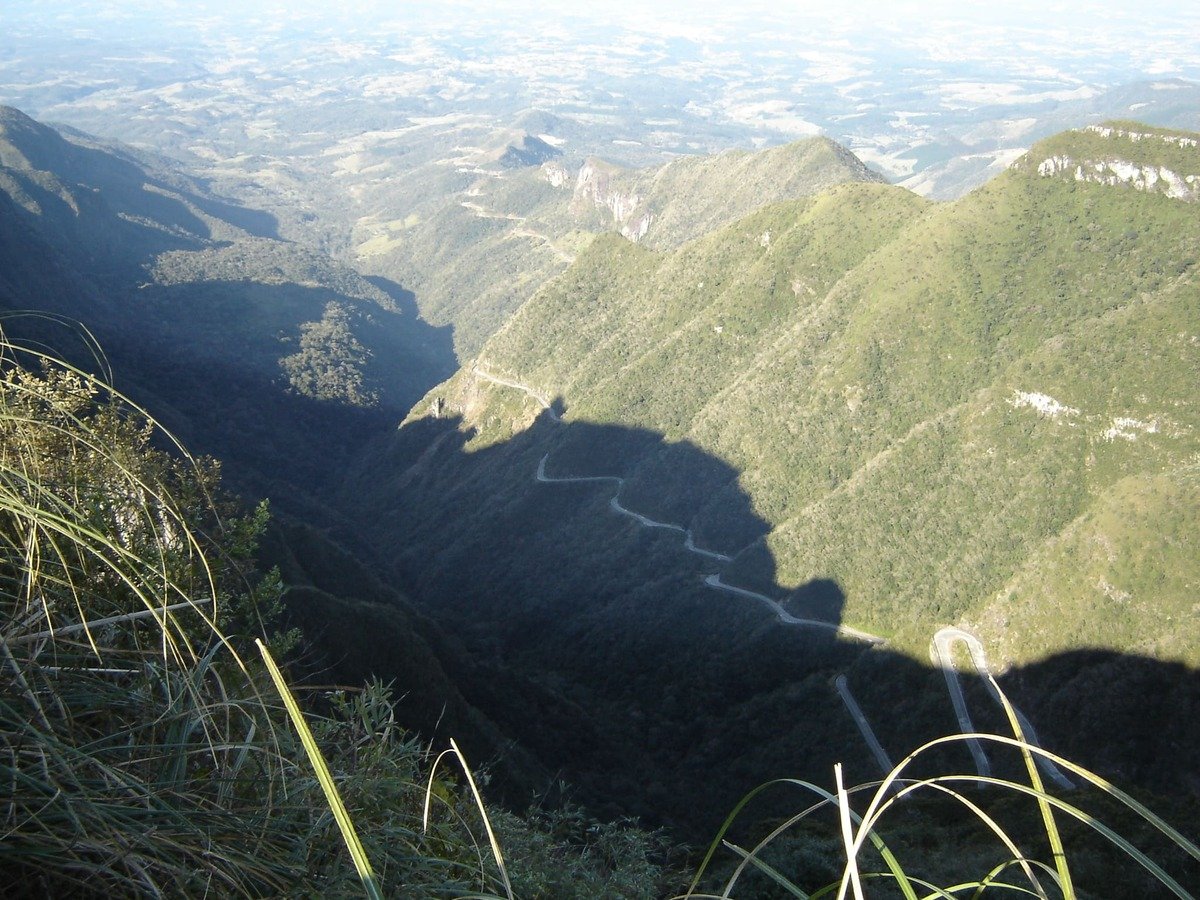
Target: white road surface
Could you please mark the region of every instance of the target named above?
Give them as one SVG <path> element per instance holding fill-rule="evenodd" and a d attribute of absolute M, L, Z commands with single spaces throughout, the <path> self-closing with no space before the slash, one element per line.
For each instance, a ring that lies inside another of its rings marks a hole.
<path fill-rule="evenodd" d="M 882 774 L 886 777 L 895 766 L 878 740 L 864 714 L 850 691 L 845 674 L 839 674 L 833 683 L 845 706 L 858 727 Z"/>
<path fill-rule="evenodd" d="M 976 636 L 958 627 L 946 627 L 936 632 L 931 642 L 930 653 L 932 662 L 942 669 L 962 733 L 971 733 L 975 731 L 961 686 L 958 671 L 953 659 L 952 646 L 960 642 L 966 645 L 974 668 L 981 678 L 993 700 L 1003 708 L 1003 702 L 995 682 L 989 677 L 990 671 L 984 647 Z M 1062 788 L 1071 788 L 1075 786 L 1052 761 L 1036 754 L 1035 759 L 1047 776 Z M 978 740 L 971 738 L 968 742 L 979 775 L 990 776 L 991 766 Z M 1031 722 L 1014 705 L 1013 709 L 1025 739 L 1029 744 L 1040 747 L 1039 739 Z"/>

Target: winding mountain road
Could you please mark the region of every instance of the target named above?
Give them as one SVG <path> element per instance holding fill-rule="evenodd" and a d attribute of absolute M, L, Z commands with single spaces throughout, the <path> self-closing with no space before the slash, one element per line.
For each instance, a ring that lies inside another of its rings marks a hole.
<path fill-rule="evenodd" d="M 489 209 L 478 203 L 471 201 L 460 201 L 460 206 L 473 213 L 478 218 L 516 222 L 517 226 L 510 232 L 513 236 L 528 238 L 541 243 L 561 260 L 569 265 L 575 261 L 575 257 L 559 248 L 549 236 L 526 226 L 527 218 L 516 214 L 502 213 Z"/>
<path fill-rule="evenodd" d="M 834 686 L 848 711 L 858 727 L 882 774 L 886 777 L 895 766 L 878 740 L 873 730 L 849 689 L 847 678 L 844 674 L 839 674 L 834 681 Z"/>
<path fill-rule="evenodd" d="M 821 620 L 798 618 L 787 612 L 778 601 L 764 594 L 723 583 L 718 573 L 706 577 L 705 583 L 710 587 L 753 599 L 766 604 L 774 611 L 778 620 L 783 624 L 810 627 L 830 630 L 842 636 L 874 645 L 884 644 L 885 639 L 851 627 Z"/>
<path fill-rule="evenodd" d="M 952 653 L 953 644 L 961 642 L 966 645 L 974 668 L 981 677 L 994 701 L 1003 707 L 1003 702 L 990 673 L 985 650 L 978 638 L 961 628 L 945 627 L 936 632 L 930 643 L 930 660 L 942 671 L 961 732 L 967 734 L 975 732 Z M 534 478 L 537 483 L 610 483 L 617 487 L 608 504 L 615 512 L 633 519 L 642 527 L 671 530 L 684 535 L 684 546 L 688 551 L 723 564 L 732 561 L 732 556 L 695 546 L 692 530 L 680 525 L 655 520 L 622 506 L 618 498 L 626 480 L 618 476 L 549 476 L 545 471 L 549 453 L 539 460 Z M 841 636 L 876 646 L 885 644 L 884 638 L 847 626 L 826 621 L 799 618 L 788 613 L 776 599 L 758 592 L 724 583 L 718 571 L 703 580 L 708 587 L 767 604 L 781 624 L 830 630 Z M 893 767 L 891 761 L 851 693 L 844 674 L 835 679 L 834 686 L 880 768 L 886 775 Z M 472 373 L 484 380 L 523 392 L 546 410 L 552 421 L 562 423 L 562 417 L 545 397 L 523 383 L 491 374 L 476 363 L 472 363 Z M 979 741 L 972 737 L 967 744 L 980 777 L 989 777 L 992 771 L 990 762 Z M 1060 787 L 1069 789 L 1075 786 L 1051 760 L 1036 755 L 1038 766 Z M 1020 711 L 1013 707 L 1026 741 L 1040 747 L 1034 726 Z"/>
<path fill-rule="evenodd" d="M 684 547 L 690 552 L 723 562 L 731 561 L 732 557 L 696 546 L 691 530 L 675 524 L 655 520 L 622 506 L 619 501 L 619 493 L 625 482 L 624 478 L 617 476 L 549 476 L 544 473 L 549 454 L 545 454 L 539 462 L 534 479 L 540 483 L 587 483 L 606 482 L 616 484 L 617 490 L 609 502 L 609 507 L 619 514 L 633 519 L 644 527 L 670 530 L 684 535 Z"/>
<path fill-rule="evenodd" d="M 620 491 L 625 485 L 625 480 L 618 475 L 546 475 L 546 462 L 551 454 L 545 454 L 538 463 L 538 469 L 534 474 L 534 480 L 546 484 L 569 485 L 600 481 L 606 481 L 617 486 L 617 491 L 608 502 L 614 512 L 630 518 L 645 528 L 662 528 L 684 535 L 684 550 L 721 563 L 731 563 L 734 557 L 696 545 L 696 537 L 689 528 L 670 522 L 660 522 L 620 504 Z M 790 625 L 808 625 L 836 630 L 847 636 L 874 643 L 882 643 L 884 638 L 815 619 L 799 619 L 786 612 L 778 601 L 761 594 L 722 582 L 719 575 L 711 575 L 704 581 L 708 587 L 762 601 L 773 607 L 781 622 Z M 520 391 L 530 397 L 557 422 L 564 421 L 546 397 L 528 386 L 514 380 L 497 376 L 480 367 L 477 360 L 469 370 L 486 381 Z"/>
<path fill-rule="evenodd" d="M 562 418 L 545 397 L 527 386 L 521 383 L 496 376 L 478 366 L 478 362 L 474 362 L 471 370 L 473 374 L 487 381 L 521 391 L 533 399 L 548 413 L 552 421 L 562 423 Z"/>
<path fill-rule="evenodd" d="M 977 637 L 958 627 L 945 627 L 935 633 L 930 645 L 930 660 L 942 670 L 961 730 L 964 734 L 973 733 L 975 729 L 966 704 L 952 650 L 953 645 L 960 642 L 966 645 L 974 668 L 981 678 L 993 700 L 1003 708 L 1004 702 L 993 679 L 989 677 L 990 671 L 984 647 Z M 1062 772 L 1053 761 L 1035 754 L 1038 764 L 1050 779 L 1063 788 L 1071 789 L 1074 785 Z M 991 765 L 978 740 L 972 738 L 967 741 L 978 772 L 985 777 L 991 775 Z M 1014 705 L 1013 710 L 1025 739 L 1029 744 L 1041 747 L 1032 724 Z"/>

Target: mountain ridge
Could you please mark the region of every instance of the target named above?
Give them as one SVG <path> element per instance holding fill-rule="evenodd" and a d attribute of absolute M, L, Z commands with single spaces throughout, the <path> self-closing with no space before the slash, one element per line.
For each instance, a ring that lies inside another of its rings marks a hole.
<path fill-rule="evenodd" d="M 767 553 L 792 585 L 835 572 L 848 589 L 851 622 L 890 632 L 880 599 L 890 581 L 879 559 L 868 580 L 828 541 L 799 540 L 795 534 L 829 532 L 832 521 L 879 522 L 870 541 L 899 572 L 926 557 L 949 570 L 906 580 L 934 586 L 934 611 L 970 583 L 982 592 L 969 602 L 960 595 L 942 610 L 981 617 L 1000 581 L 984 582 L 950 558 L 982 559 L 1002 571 L 1028 552 L 1024 542 L 1039 534 L 1048 539 L 1104 493 L 1117 472 L 1153 474 L 1156 459 L 1184 459 L 1195 438 L 1194 412 L 1183 387 L 1196 364 L 1183 341 L 1181 362 L 1137 367 L 1134 381 L 1092 371 L 1084 347 L 1090 334 L 1117 348 L 1156 328 L 1188 327 L 1200 237 L 1178 198 L 1038 173 L 1040 161 L 1066 147 L 1083 149 L 1114 138 L 1092 131 L 1061 135 L 1035 147 L 1012 171 L 954 205 L 930 205 L 894 188 L 850 185 L 800 205 L 770 207 L 663 257 L 632 248 L 615 237 L 596 242 L 568 271 L 522 308 L 483 349 L 489 365 L 564 403 L 569 416 L 654 429 L 673 439 L 689 438 L 731 464 L 772 528 L 766 543 L 747 549 L 719 508 L 732 485 L 706 484 L 707 499 L 693 490 L 654 490 L 674 465 L 665 451 L 626 470 L 625 496 L 654 519 L 690 524 L 702 545 L 738 555 L 733 574 L 752 587 Z M 909 497 L 931 539 L 946 542 L 930 501 L 894 489 L 906 466 L 928 465 L 991 493 L 983 460 L 969 456 L 985 440 L 1014 460 L 1027 453 L 1054 472 L 1068 462 L 1067 447 L 1098 459 L 1067 479 L 1032 480 L 1011 464 L 1000 476 L 1010 500 L 988 516 L 989 551 L 963 531 L 929 554 L 902 552 L 878 512 L 894 508 L 877 491 Z M 1098 406 L 1040 384 L 1031 372 L 1066 364 L 1090 391 L 1105 383 L 1118 393 Z M 831 249 L 849 246 L 842 233 L 876 235 L 878 245 L 858 258 L 831 265 Z M 1129 383 L 1158 383 L 1174 409 L 1147 412 Z M 1031 490 L 1062 498 L 1018 525 L 1005 523 L 1019 509 L 1037 509 Z M 483 426 L 487 406 L 471 414 L 481 447 L 504 436 Z M 1188 134 L 1163 131 L 1183 141 L 1162 145 L 1194 162 Z M 1117 137 L 1159 165 L 1160 147 Z M 457 381 L 436 390 L 454 410 Z M 1053 291 L 1055 305 L 1038 304 L 1029 291 Z M 1022 421 L 1041 422 L 1034 437 L 1018 437 Z M 867 214 L 892 221 L 891 229 L 863 225 Z M 1106 272 L 1118 263 L 1131 276 L 1127 285 Z M 837 545 L 855 545 L 843 524 Z M 1171 645 L 1182 650 L 1191 639 L 1180 636 Z M 1054 436 L 1074 434 L 1064 446 Z"/>
<path fill-rule="evenodd" d="M 742 216 L 772 200 L 812 195 L 843 181 L 882 181 L 846 150 L 823 138 L 811 138 L 758 152 L 733 151 L 709 157 L 686 157 L 647 170 L 627 169 L 592 155 L 573 167 L 569 160 L 557 159 L 538 166 L 476 177 L 457 202 L 449 202 L 429 218 L 389 232 L 386 242 L 371 243 L 358 261 L 365 270 L 411 285 L 424 316 L 434 324 L 454 324 L 456 347 L 462 357 L 471 356 L 535 290 L 559 274 L 595 235 L 614 231 L 656 247 L 674 246 Z"/>

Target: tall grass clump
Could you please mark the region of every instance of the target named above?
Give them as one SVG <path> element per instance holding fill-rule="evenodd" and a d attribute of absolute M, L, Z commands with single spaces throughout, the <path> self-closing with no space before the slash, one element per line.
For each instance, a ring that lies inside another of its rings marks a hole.
<path fill-rule="evenodd" d="M 662 873 L 653 861 L 659 843 L 635 829 L 603 826 L 601 834 L 629 837 L 620 859 L 588 860 L 589 842 L 563 841 L 535 820 L 499 815 L 510 858 L 507 872 L 496 863 L 473 796 L 450 773 L 434 771 L 429 751 L 396 723 L 387 688 L 379 684 L 323 697 L 322 714 L 285 708 L 283 675 L 274 684 L 252 642 L 258 638 L 284 659 L 298 637 L 273 630 L 281 591 L 277 578 L 256 573 L 252 555 L 266 520 L 265 506 L 245 516 L 221 489 L 217 463 L 192 457 L 145 412 L 99 380 L 35 348 L 17 348 L 0 334 L 0 824 L 0 878 L 9 896 L 532 896 L 523 887 L 546 886 L 547 896 L 603 896 L 605 883 L 623 885 L 610 896 L 653 896 Z M 369 860 L 366 880 L 347 854 L 340 835 L 351 818 L 362 836 L 355 861 Z"/>
<path fill-rule="evenodd" d="M 252 691 L 230 687 L 231 676 L 244 686 L 247 674 L 221 634 L 219 620 L 231 621 L 247 596 L 246 523 L 225 522 L 217 508 L 215 465 L 150 447 L 157 432 L 143 413 L 110 393 L 97 380 L 46 355 L 0 343 L 0 717 L 0 783 L 5 784 L 0 864 L 23 892 L 128 895 L 270 890 L 287 884 L 278 837 L 268 826 L 264 809 L 248 819 L 237 801 L 254 778 L 273 779 L 279 765 L 260 738 L 270 725 Z"/>

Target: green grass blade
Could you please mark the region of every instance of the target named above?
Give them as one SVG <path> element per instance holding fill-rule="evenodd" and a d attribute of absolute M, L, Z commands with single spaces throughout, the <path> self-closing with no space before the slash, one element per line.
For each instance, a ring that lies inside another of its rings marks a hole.
<path fill-rule="evenodd" d="M 995 819 L 962 792 L 953 790 L 941 784 L 935 778 L 911 782 L 888 798 L 877 810 L 870 821 L 871 826 L 886 811 L 902 799 L 923 788 L 930 788 L 946 794 L 964 806 L 996 835 L 1012 858 L 1002 866 L 1019 865 L 1034 888 L 1037 896 L 1044 900 L 1048 900 L 1048 896 L 1040 884 L 1033 870 L 1035 866 L 1044 868 L 1044 864 L 1028 859 Z M 1058 878 L 1051 869 L 1052 877 Z"/>
<path fill-rule="evenodd" d="M 837 900 L 841 900 L 845 895 L 847 884 L 852 888 L 856 900 L 864 900 L 857 859 L 857 843 L 854 838 L 853 828 L 851 824 L 851 810 L 848 795 L 844 787 L 841 764 L 837 763 L 834 768 L 840 825 L 846 854 L 846 868 Z"/>
<path fill-rule="evenodd" d="M 1007 870 L 1018 865 L 1025 866 L 1028 861 L 1015 858 L 1001 863 L 993 868 L 981 882 L 973 885 L 963 885 L 948 889 L 952 891 L 964 890 L 970 887 L 975 887 L 975 891 L 972 895 L 973 900 L 979 900 L 987 890 L 994 888 L 999 889 L 1013 890 L 1046 900 L 1046 895 L 1039 885 L 1036 891 L 996 880 Z M 1046 868 L 1052 876 L 1054 872 L 1046 864 L 1034 861 L 1033 864 Z"/>
<path fill-rule="evenodd" d="M 497 864 L 507 896 L 510 900 L 514 900 L 514 895 L 503 854 L 469 765 L 453 737 L 450 741 L 451 748 L 438 756 L 430 770 L 429 782 L 426 792 L 423 822 L 423 829 L 428 829 L 430 805 L 437 766 L 441 759 L 448 754 L 456 756 L 464 772 L 477 807 L 480 813 L 494 858 Z"/>
<path fill-rule="evenodd" d="M 283 700 L 318 779 L 368 897 L 372 900 L 383 900 L 380 888 L 364 849 L 324 758 L 295 699 L 262 639 L 255 638 L 255 642 L 258 647 L 277 690 Z"/>
<path fill-rule="evenodd" d="M 771 787 L 781 784 L 790 784 L 802 787 L 824 798 L 825 801 L 831 803 L 836 802 L 829 792 L 811 783 L 793 779 L 777 779 L 757 786 L 742 797 L 726 817 L 708 848 L 686 892 L 685 897 L 696 896 L 697 887 L 716 853 L 717 849 L 721 847 L 725 836 L 745 807 L 756 797 Z"/>
<path fill-rule="evenodd" d="M 809 895 L 796 886 L 785 876 L 776 869 L 759 858 L 756 853 L 750 852 L 728 841 L 722 841 L 723 845 L 760 871 L 790 894 L 803 900 L 809 900 Z"/>
<path fill-rule="evenodd" d="M 1037 801 L 1051 850 L 1064 900 L 1072 900 L 1075 894 L 1067 858 L 1050 804 L 1046 800 L 1046 793 L 1034 758 L 1012 705 L 1005 694 L 1001 691 L 993 676 L 988 673 L 987 678 L 996 696 L 1000 698 L 1011 728 L 1020 745 L 1020 749 L 1032 786 L 1037 794 Z"/>
<path fill-rule="evenodd" d="M 1042 793 L 1046 802 L 1095 830 L 1106 838 L 1145 868 L 1165 887 L 1183 900 L 1195 900 L 1194 896 L 1186 890 L 1160 866 L 1120 834 L 1088 813 L 1056 797 Z M 1036 796 L 1034 789 L 1026 785 L 992 777 L 974 776 L 943 776 L 938 780 L 949 781 L 981 781 L 1031 796 Z"/>
<path fill-rule="evenodd" d="M 1200 862 L 1200 847 L 1144 805 L 1102 777 L 1079 765 L 1040 747 L 1025 744 L 1013 738 L 994 734 L 972 733 L 968 734 L 956 734 L 933 739 L 911 753 L 897 769 L 902 767 L 917 756 L 937 746 L 961 742 L 971 738 L 982 739 L 1019 749 L 1024 745 L 1030 752 L 1046 758 L 1111 796 L 1136 813 L 1190 857 Z M 975 776 L 957 776 L 955 780 L 987 783 L 987 779 Z"/>

